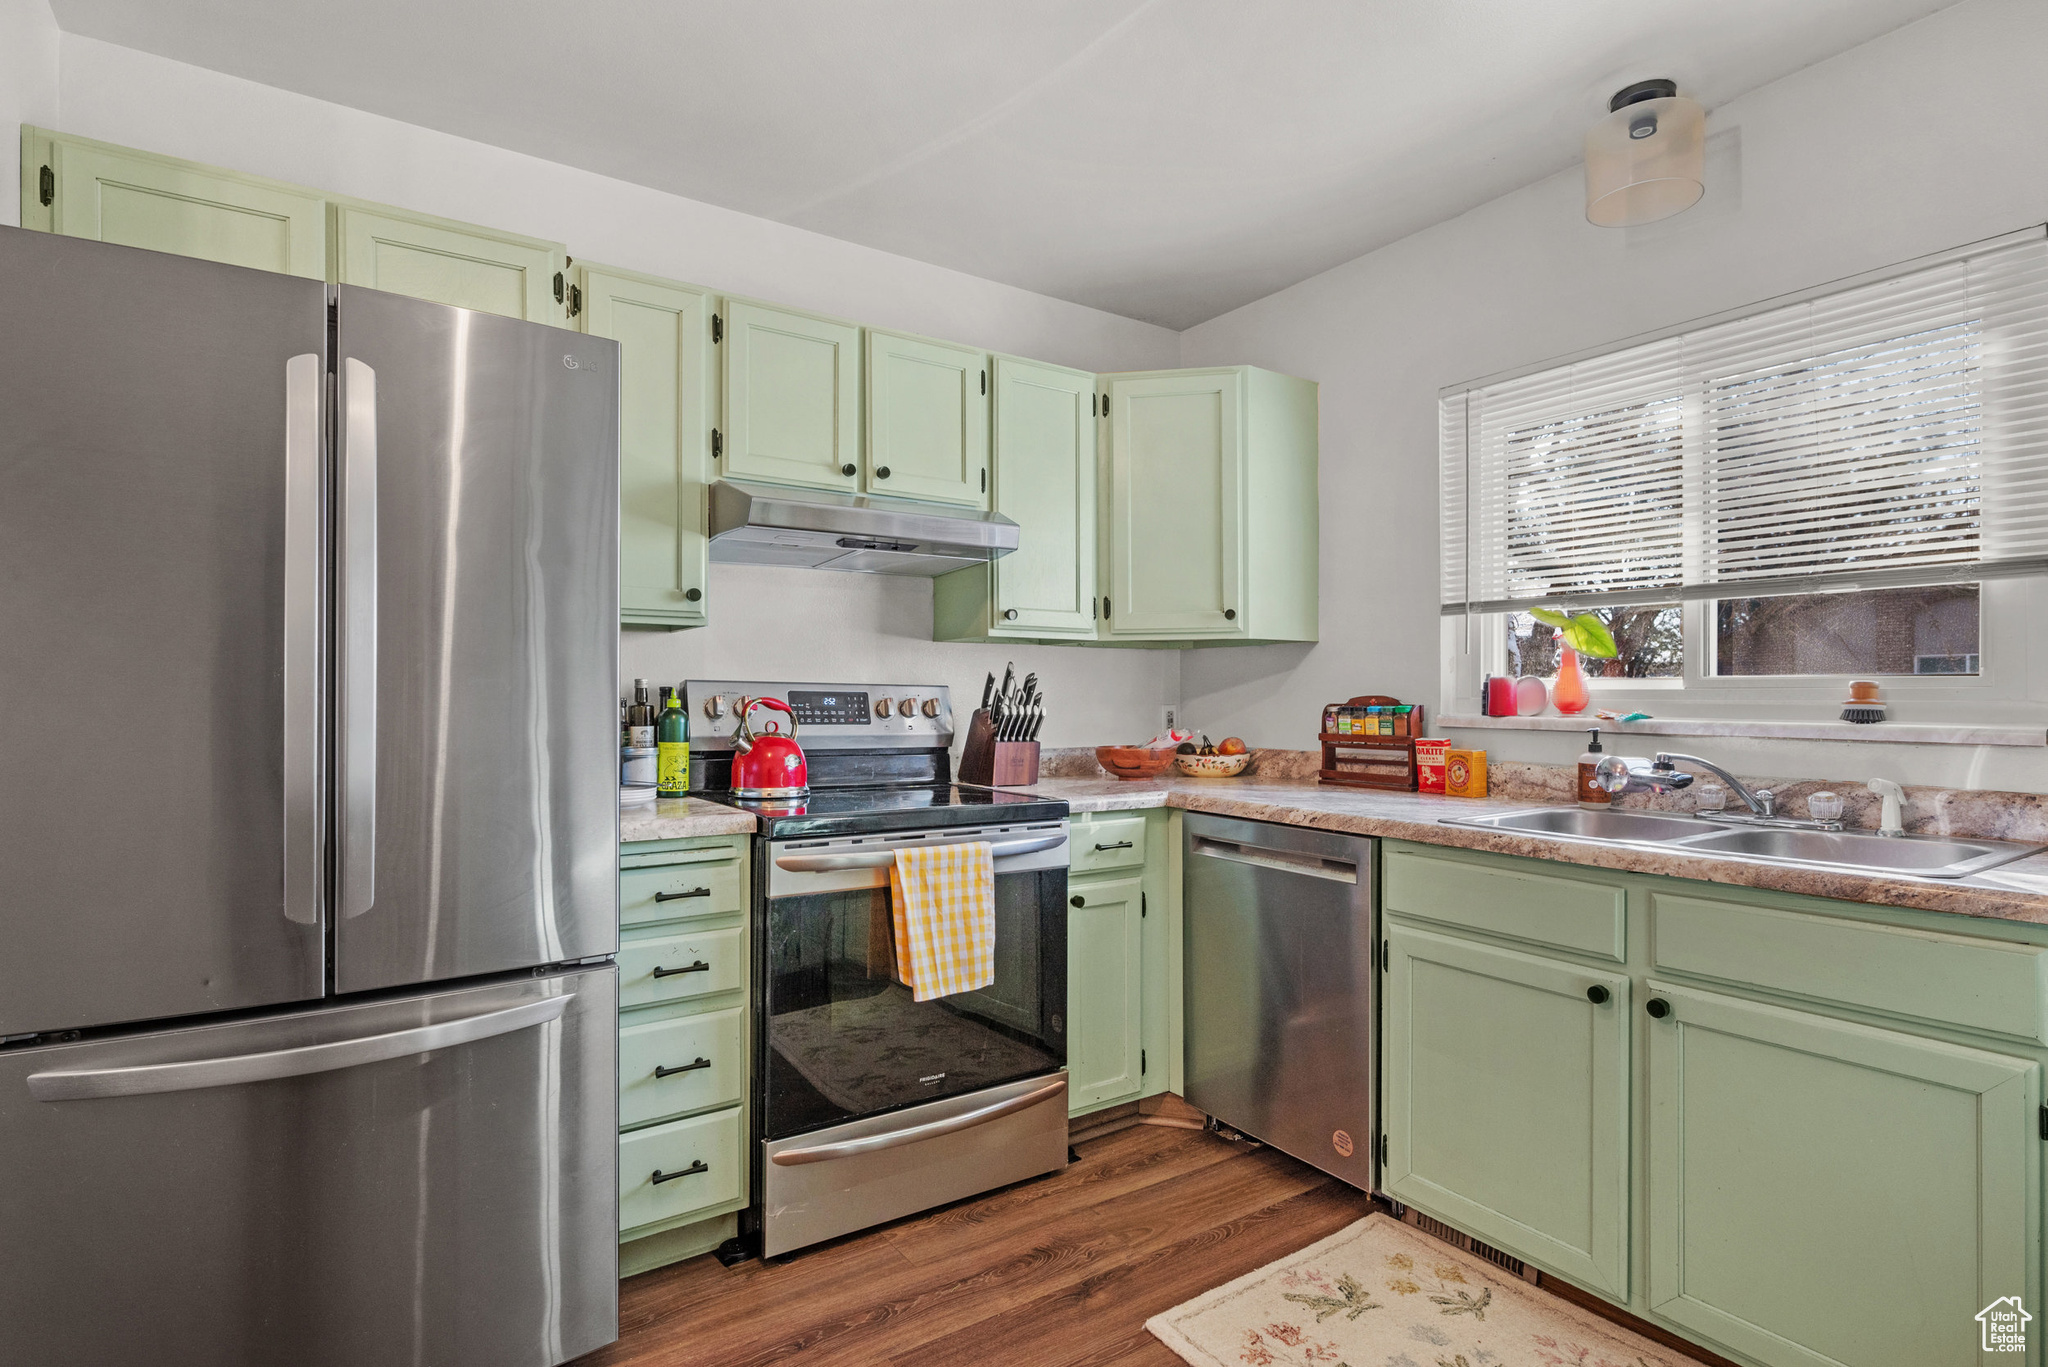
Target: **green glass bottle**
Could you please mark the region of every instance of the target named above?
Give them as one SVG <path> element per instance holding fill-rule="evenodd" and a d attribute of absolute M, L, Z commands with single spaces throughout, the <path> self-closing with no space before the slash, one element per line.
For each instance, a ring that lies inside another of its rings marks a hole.
<path fill-rule="evenodd" d="M 677 690 L 665 698 L 665 705 L 656 718 L 654 727 L 657 753 L 657 798 L 681 798 L 687 794 L 689 777 L 689 737 L 688 716 L 683 707 L 681 691 Z"/>

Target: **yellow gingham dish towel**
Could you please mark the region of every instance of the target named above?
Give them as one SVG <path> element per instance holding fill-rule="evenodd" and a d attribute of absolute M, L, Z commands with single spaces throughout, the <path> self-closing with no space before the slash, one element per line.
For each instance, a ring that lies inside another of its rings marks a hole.
<path fill-rule="evenodd" d="M 989 986 L 994 982 L 994 880 L 992 844 L 981 841 L 896 850 L 891 876 L 892 910 L 898 979 L 911 989 L 915 1001 L 923 1001 Z"/>

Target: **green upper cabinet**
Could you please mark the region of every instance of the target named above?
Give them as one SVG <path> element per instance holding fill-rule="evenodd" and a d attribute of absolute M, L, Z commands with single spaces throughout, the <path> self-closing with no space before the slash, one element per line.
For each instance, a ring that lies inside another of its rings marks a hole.
<path fill-rule="evenodd" d="M 625 625 L 674 629 L 706 623 L 708 479 L 712 400 L 711 296 L 700 288 L 583 262 L 578 268 L 583 330 L 621 344 L 620 483 L 620 618 Z"/>
<path fill-rule="evenodd" d="M 1107 376 L 1110 506 L 1105 535 L 1105 638 L 1120 641 L 1182 640 L 1194 643 L 1316 639 L 1318 562 L 1317 453 L 1317 389 L 1314 383 L 1248 367 Z"/>
<path fill-rule="evenodd" d="M 1097 631 L 1097 428 L 1093 374 L 997 355 L 992 363 L 994 511 L 1019 524 L 1019 548 L 988 566 L 957 571 L 934 581 L 936 640 L 998 638 L 1095 638 Z"/>
<path fill-rule="evenodd" d="M 754 302 L 727 300 L 724 318 L 724 447 L 721 476 L 739 480 L 758 480 L 849 493 L 860 489 L 861 393 L 860 328 L 853 324 Z"/>
<path fill-rule="evenodd" d="M 2040 1217 L 2037 1066 L 2030 1060 L 1653 981 L 1645 1026 L 1649 1041 L 1648 1264 L 1650 1306 L 1673 1323 L 1774 1367 L 1969 1367 L 1980 1361 L 1976 1314 L 2002 1297 L 2035 1298 Z"/>
<path fill-rule="evenodd" d="M 407 295 L 447 305 L 556 325 L 566 325 L 565 292 L 566 253 L 561 244 L 373 205 L 344 202 L 334 209 L 335 281 Z"/>
<path fill-rule="evenodd" d="M 317 279 L 327 276 L 328 201 L 317 192 L 217 168 L 25 127 L 23 131 L 23 225 L 69 235 Z M 46 182 L 51 202 L 42 203 Z"/>
<path fill-rule="evenodd" d="M 872 494 L 981 507 L 988 507 L 989 365 L 988 354 L 975 349 L 870 328 L 866 333 L 866 395 L 867 451 L 864 490 Z"/>
<path fill-rule="evenodd" d="M 1388 1148 L 1383 1181 L 1387 1193 L 1625 1302 L 1628 1294 L 1629 1212 L 1629 977 L 1620 973 L 1394 924 L 1388 927 L 1383 1087 Z"/>

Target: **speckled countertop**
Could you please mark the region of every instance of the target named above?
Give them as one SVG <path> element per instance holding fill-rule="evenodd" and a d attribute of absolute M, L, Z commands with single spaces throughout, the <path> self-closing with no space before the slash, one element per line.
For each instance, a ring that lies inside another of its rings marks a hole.
<path fill-rule="evenodd" d="M 621 842 L 626 843 L 736 834 L 752 834 L 756 825 L 755 818 L 749 813 L 718 803 L 696 798 L 658 799 L 652 803 L 638 803 L 621 807 Z"/>
<path fill-rule="evenodd" d="M 1442 825 L 1440 818 L 1525 809 L 1546 804 L 1524 801 L 1456 799 L 1402 792 L 1324 786 L 1310 781 L 1275 779 L 1192 779 L 1175 775 L 1157 780 L 1125 781 L 1109 778 L 1050 778 L 1022 791 L 1066 800 L 1074 813 L 1167 807 L 1607 868 L 1983 918 L 2048 924 L 2048 853 L 2032 856 L 1964 880 L 1944 880 L 1799 867 L 1669 848 L 1620 847 Z"/>

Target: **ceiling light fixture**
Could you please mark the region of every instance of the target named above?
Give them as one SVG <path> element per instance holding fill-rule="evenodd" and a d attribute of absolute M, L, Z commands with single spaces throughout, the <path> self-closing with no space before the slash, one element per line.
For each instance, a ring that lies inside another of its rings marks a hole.
<path fill-rule="evenodd" d="M 1587 131 L 1585 145 L 1586 219 L 1602 227 L 1627 227 L 1650 223 L 1680 213 L 1698 201 L 1704 190 L 1704 110 L 1698 102 L 1678 95 L 1674 81 L 1660 79 L 1641 81 L 1614 94 L 1608 115 Z"/>

